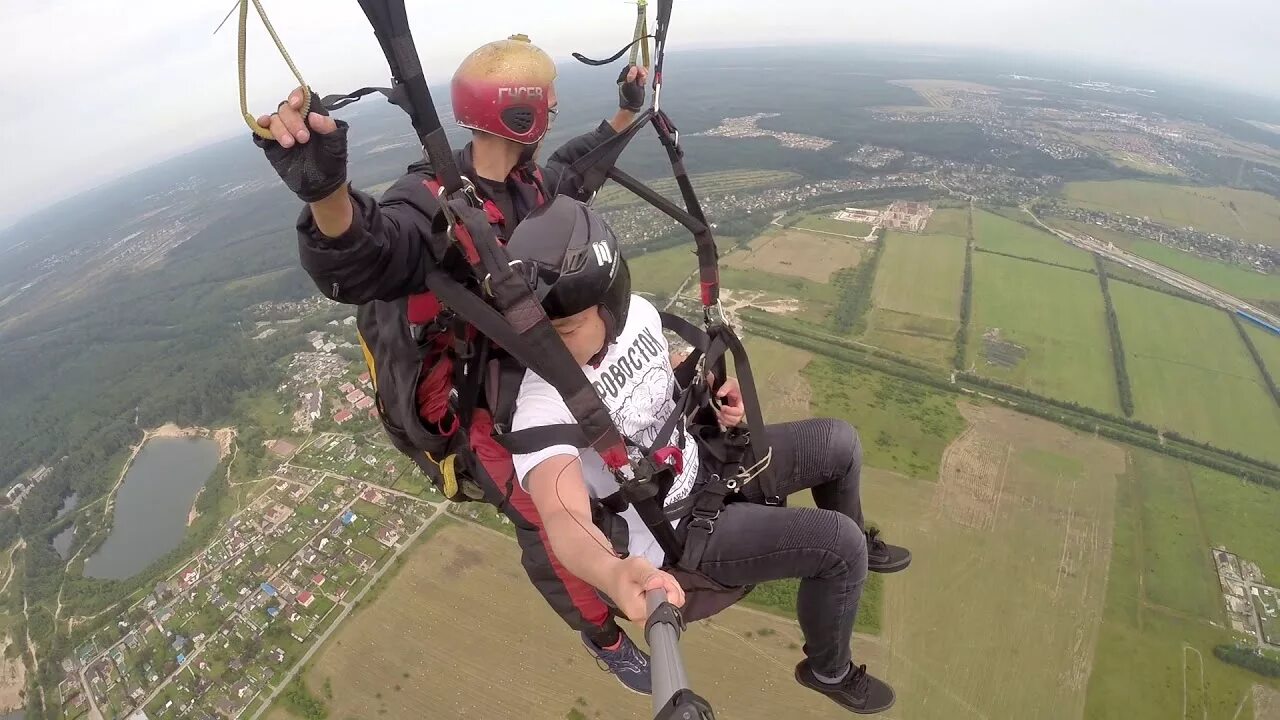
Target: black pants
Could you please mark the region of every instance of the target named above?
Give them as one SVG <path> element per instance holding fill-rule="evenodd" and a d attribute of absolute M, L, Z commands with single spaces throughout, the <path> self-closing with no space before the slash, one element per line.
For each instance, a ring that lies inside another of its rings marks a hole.
<path fill-rule="evenodd" d="M 850 642 L 862 588 L 867 574 L 867 553 L 859 488 L 862 450 L 856 430 L 842 420 L 814 419 L 771 426 L 766 430 L 773 452 L 770 466 L 783 496 L 809 488 L 817 508 L 765 506 L 759 484 L 752 482 L 742 488 L 740 501 L 727 505 L 720 514 L 698 569 L 710 578 L 725 585 L 739 586 L 786 578 L 801 578 L 796 612 L 805 640 L 804 651 L 815 671 L 829 675 L 841 674 L 851 661 Z"/>

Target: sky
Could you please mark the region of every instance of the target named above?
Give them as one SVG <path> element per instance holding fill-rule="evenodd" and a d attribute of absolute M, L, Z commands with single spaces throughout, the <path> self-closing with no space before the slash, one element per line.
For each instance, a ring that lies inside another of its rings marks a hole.
<path fill-rule="evenodd" d="M 6 105 L 0 115 L 0 228 L 61 198 L 244 130 L 238 111 L 235 18 L 217 35 L 211 34 L 234 0 L 0 0 L 0 85 Z M 762 0 L 676 0 L 669 42 L 670 49 L 797 44 L 840 41 L 983 48 L 1162 71 L 1170 75 L 1280 98 L 1280 43 L 1275 43 L 1275 28 L 1280 27 L 1280 3 L 1269 0 L 813 0 L 767 3 Z M 467 0 L 407 0 L 418 48 L 432 84 L 444 82 L 463 55 L 484 42 L 522 31 L 559 60 L 573 51 L 604 54 L 629 39 L 635 9 L 620 0 Z M 387 68 L 355 0 L 261 0 L 308 84 L 327 92 L 386 82 Z M 268 112 L 295 84 L 251 10 L 248 61 L 250 110 Z"/>

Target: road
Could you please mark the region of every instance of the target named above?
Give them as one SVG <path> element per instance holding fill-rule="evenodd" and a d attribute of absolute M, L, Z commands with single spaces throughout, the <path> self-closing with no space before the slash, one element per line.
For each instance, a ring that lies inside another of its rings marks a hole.
<path fill-rule="evenodd" d="M 437 504 L 434 512 L 423 525 L 398 547 L 396 551 L 351 601 L 342 601 L 343 609 L 337 618 L 311 645 L 301 658 L 297 661 L 272 693 L 266 698 L 266 702 L 249 719 L 256 720 L 269 708 L 275 699 L 307 663 L 314 654 L 326 641 L 335 629 L 339 627 L 368 591 L 375 586 L 400 555 L 407 550 L 432 523 L 445 512 L 446 504 Z"/>
<path fill-rule="evenodd" d="M 1280 318 L 1223 291 L 1162 265 L 1086 235 L 1069 233 L 1046 225 L 1026 205 L 1023 209 L 1042 228 L 1071 244 L 1147 274 L 1173 287 L 1229 310 L 1243 310 L 1276 325 L 1280 325 Z"/>

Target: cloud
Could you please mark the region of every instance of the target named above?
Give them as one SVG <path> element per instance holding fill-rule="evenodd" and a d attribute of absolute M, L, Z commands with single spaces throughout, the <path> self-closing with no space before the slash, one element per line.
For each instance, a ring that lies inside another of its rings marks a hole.
<path fill-rule="evenodd" d="M 235 68 L 235 17 L 216 37 L 210 33 L 232 4 L 229 0 L 132 0 L 126 3 L 91 0 L 50 0 L 34 3 L 6 0 L 0 30 L 0 81 L 7 103 L 0 121 L 6 166 L 0 203 L 0 224 L 108 179 L 241 131 Z M 671 42 L 680 48 L 851 41 L 969 46 L 1140 66 L 1280 97 L 1280 55 L 1272 35 L 1280 23 L 1280 5 L 1264 0 L 1221 0 L 1208 7 L 1198 0 L 1081 0 L 1069 4 L 1054 0 L 899 0 L 890 3 L 842 0 L 798 0 L 783 4 L 746 0 L 677 0 Z M 419 49 L 431 82 L 443 82 L 462 55 L 479 44 L 515 32 L 526 32 L 558 59 L 573 50 L 597 53 L 615 49 L 629 35 L 633 6 L 599 0 L 494 0 L 482 3 L 423 0 L 408 3 Z M 309 83 L 325 92 L 385 82 L 386 70 L 371 31 L 354 0 L 263 0 L 277 29 Z M 269 110 L 294 83 L 255 17 L 251 17 L 248 60 L 251 110 Z"/>

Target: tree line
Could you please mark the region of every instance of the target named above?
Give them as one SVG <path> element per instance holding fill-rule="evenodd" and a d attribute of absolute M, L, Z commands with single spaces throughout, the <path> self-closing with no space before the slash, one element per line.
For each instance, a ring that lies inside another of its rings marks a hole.
<path fill-rule="evenodd" d="M 1108 283 L 1108 277 L 1101 255 L 1094 254 L 1097 275 L 1103 299 L 1116 382 L 1120 405 L 1125 417 L 1132 418 L 1134 411 L 1134 405 L 1121 334 Z"/>
<path fill-rule="evenodd" d="M 960 323 L 955 336 L 956 352 L 953 362 L 953 367 L 957 370 L 964 370 L 967 351 L 968 333 L 972 310 L 972 288 L 973 280 L 972 261 L 974 246 L 972 211 L 968 215 L 968 236 L 965 246 L 965 255 L 962 279 L 962 290 L 960 312 Z"/>
<path fill-rule="evenodd" d="M 834 276 L 834 283 L 839 289 L 839 296 L 833 316 L 833 326 L 838 334 L 859 334 L 866 330 L 866 317 L 871 305 L 871 294 L 879 259 L 884 246 L 883 236 L 878 235 L 875 242 L 864 260 L 855 268 L 842 269 Z"/>
<path fill-rule="evenodd" d="M 1223 662 L 1241 667 L 1263 676 L 1273 678 L 1280 678 L 1280 659 L 1254 648 L 1248 648 L 1237 645 L 1217 645 L 1213 651 L 1214 656 Z"/>
<path fill-rule="evenodd" d="M 1280 407 L 1280 388 L 1276 383 L 1259 351 L 1238 315 L 1228 311 L 1229 316 L 1260 373 L 1275 403 Z"/>

